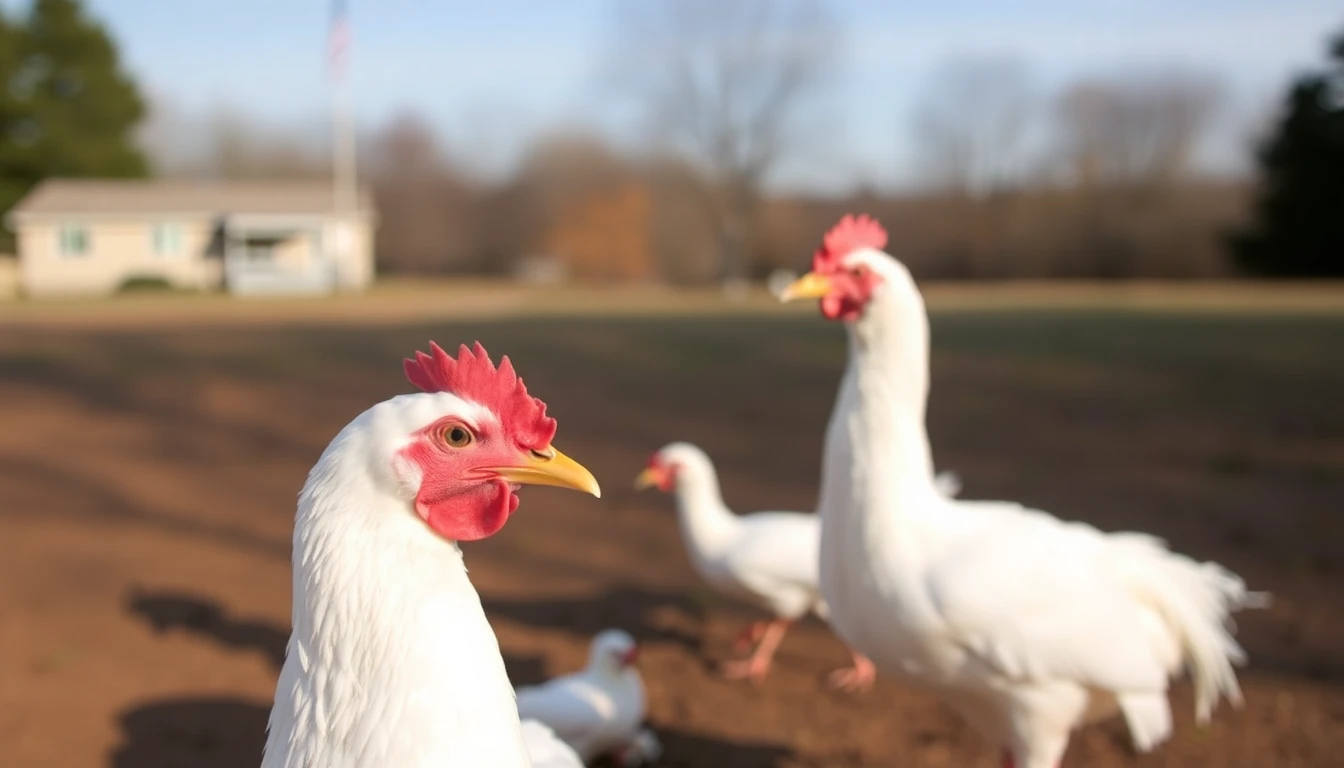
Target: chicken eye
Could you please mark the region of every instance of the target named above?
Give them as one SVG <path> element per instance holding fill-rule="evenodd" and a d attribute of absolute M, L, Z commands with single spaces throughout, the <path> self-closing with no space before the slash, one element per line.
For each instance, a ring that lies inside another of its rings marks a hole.
<path fill-rule="evenodd" d="M 471 444 L 474 438 L 471 432 L 464 427 L 459 425 L 454 425 L 443 431 L 442 436 L 444 442 L 449 446 L 455 448 L 462 448 Z"/>

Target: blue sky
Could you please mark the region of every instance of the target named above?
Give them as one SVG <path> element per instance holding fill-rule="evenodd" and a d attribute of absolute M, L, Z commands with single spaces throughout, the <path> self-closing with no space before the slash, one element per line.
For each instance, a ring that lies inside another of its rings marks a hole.
<path fill-rule="evenodd" d="M 1234 167 L 1249 124 L 1270 106 L 1293 73 L 1320 61 L 1326 36 L 1344 24 L 1344 10 L 1337 0 L 935 0 L 837 0 L 832 5 L 845 33 L 844 63 L 826 97 L 831 133 L 781 168 L 774 181 L 782 185 L 835 188 L 862 181 L 888 186 L 909 179 L 912 158 L 906 128 L 913 101 L 929 71 L 951 56 L 1000 55 L 1021 57 L 1043 92 L 1079 76 L 1138 65 L 1191 67 L 1217 74 L 1229 85 L 1231 101 L 1207 157 L 1213 167 Z M 352 81 L 358 120 L 372 125 L 402 110 L 416 110 L 441 128 L 450 152 L 497 169 L 506 166 L 530 137 L 557 124 L 594 124 L 620 134 L 599 74 L 613 0 L 348 0 L 353 30 Z M 323 70 L 330 0 L 91 0 L 88 5 L 114 30 L 129 65 L 152 96 L 185 113 L 204 113 L 222 103 L 277 123 L 312 121 L 326 112 L 330 94 Z M 10 10 L 27 5 L 25 0 L 0 0 Z"/>

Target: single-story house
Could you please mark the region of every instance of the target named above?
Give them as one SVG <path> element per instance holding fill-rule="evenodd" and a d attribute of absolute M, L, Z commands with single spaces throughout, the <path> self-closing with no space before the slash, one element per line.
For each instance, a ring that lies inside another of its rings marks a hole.
<path fill-rule="evenodd" d="M 239 294 L 308 294 L 363 290 L 374 278 L 373 229 L 377 221 L 370 194 L 361 189 L 351 213 L 337 213 L 333 188 L 329 182 L 273 181 L 90 180 L 50 179 L 39 184 L 9 212 L 6 222 L 17 235 L 20 286 L 28 296 L 111 294 L 130 282 L 144 281 L 163 282 L 178 289 L 223 290 Z"/>

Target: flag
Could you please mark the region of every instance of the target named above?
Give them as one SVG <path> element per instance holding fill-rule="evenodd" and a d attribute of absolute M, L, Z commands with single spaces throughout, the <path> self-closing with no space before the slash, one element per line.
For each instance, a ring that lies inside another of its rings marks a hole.
<path fill-rule="evenodd" d="M 329 75 L 334 79 L 338 80 L 343 78 L 346 70 L 350 40 L 350 32 L 345 0 L 333 0 L 332 11 L 329 34 L 328 59 L 327 63 Z"/>

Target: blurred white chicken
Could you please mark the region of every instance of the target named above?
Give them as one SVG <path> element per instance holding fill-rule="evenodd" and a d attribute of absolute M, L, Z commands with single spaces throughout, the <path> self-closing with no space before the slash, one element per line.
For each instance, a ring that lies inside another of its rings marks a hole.
<path fill-rule="evenodd" d="M 1229 613 L 1262 601 L 1228 570 L 1169 552 L 1160 540 L 1137 533 L 1107 533 L 1008 502 L 978 502 L 947 499 L 933 485 L 925 413 L 929 374 L 928 325 L 922 298 L 906 268 L 883 251 L 887 234 L 872 219 L 847 217 L 828 233 L 810 272 L 789 288 L 784 298 L 819 297 L 824 317 L 845 323 L 851 353 L 827 430 L 819 511 L 821 517 L 820 582 L 836 631 L 851 645 L 871 657 L 881 671 L 930 688 L 1001 749 L 1005 767 L 1054 768 L 1062 758 L 1073 728 L 1118 714 L 1124 717 L 1137 750 L 1147 751 L 1168 737 L 1173 726 L 1166 694 L 1169 678 L 1188 668 L 1194 680 L 1197 720 L 1206 721 L 1220 696 L 1239 704 L 1240 694 L 1233 666 L 1244 657 L 1227 626 Z"/>
<path fill-rule="evenodd" d="M 497 370 L 478 343 L 472 351 L 463 346 L 455 360 L 438 347 L 405 362 L 406 375 L 423 392 L 394 397 L 365 411 L 339 433 L 319 459 L 300 494 L 293 541 L 293 626 L 270 717 L 262 768 L 480 768 L 577 768 L 583 761 L 541 723 L 521 723 L 497 642 L 466 572 L 457 542 L 481 539 L 496 533 L 516 509 L 520 484 L 552 485 L 600 494 L 593 475 L 550 445 L 557 426 L 540 401 L 530 396 L 505 356 Z"/>
<path fill-rule="evenodd" d="M 525 719 L 520 722 L 521 733 L 531 768 L 586 768 L 584 761 L 574 749 L 561 739 L 546 725 L 534 719 Z"/>
<path fill-rule="evenodd" d="M 587 668 L 536 686 L 522 687 L 516 691 L 519 717 L 538 721 L 548 726 L 586 762 L 609 754 L 620 765 L 633 767 L 655 762 L 661 751 L 656 737 L 643 726 L 646 710 L 645 689 L 635 664 L 639 647 L 628 633 L 617 629 L 609 629 L 597 634 L 591 643 Z"/>
<path fill-rule="evenodd" d="M 789 626 L 810 611 L 826 620 L 827 608 L 818 588 L 818 553 L 820 538 L 820 519 L 812 513 L 773 511 L 736 515 L 724 504 L 713 462 L 701 448 L 686 442 L 674 442 L 658 450 L 636 480 L 636 488 L 654 487 L 675 494 L 680 527 L 693 567 L 704 580 L 727 594 L 742 598 L 769 611 L 775 618 L 747 625 L 734 642 L 738 653 L 756 645 L 749 657 L 724 664 L 723 675 L 730 679 L 764 680 L 771 666 L 773 657 Z M 857 652 L 852 652 L 854 666 L 831 673 L 830 685 L 847 690 L 865 690 L 872 685 L 875 673 L 872 663 Z M 954 495 L 961 489 L 957 476 L 945 472 L 936 479 L 942 492 Z"/>

